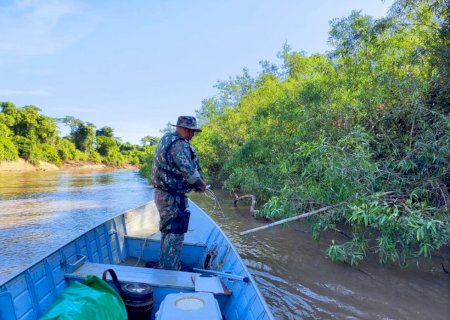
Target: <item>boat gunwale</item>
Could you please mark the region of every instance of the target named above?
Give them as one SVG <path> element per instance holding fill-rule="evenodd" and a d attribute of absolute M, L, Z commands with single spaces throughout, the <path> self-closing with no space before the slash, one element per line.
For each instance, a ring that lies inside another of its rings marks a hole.
<path fill-rule="evenodd" d="M 274 318 L 271 311 L 259 289 L 259 288 L 253 276 L 249 271 L 237 250 L 229 238 L 225 233 L 221 227 L 215 222 L 209 214 L 203 209 L 193 201 L 190 198 L 189 201 L 191 203 L 199 209 L 221 233 L 224 238 L 229 244 L 231 249 L 240 263 L 254 288 L 256 293 L 264 308 L 264 309 L 271 320 L 274 320 Z"/>

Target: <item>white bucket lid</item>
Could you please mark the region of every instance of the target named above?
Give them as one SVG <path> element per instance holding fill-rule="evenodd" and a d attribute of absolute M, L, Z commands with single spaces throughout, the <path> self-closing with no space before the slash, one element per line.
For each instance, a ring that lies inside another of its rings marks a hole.
<path fill-rule="evenodd" d="M 198 297 L 191 296 L 187 296 L 179 299 L 175 301 L 175 307 L 182 310 L 195 310 L 203 308 L 205 305 L 205 301 L 202 299 Z"/>

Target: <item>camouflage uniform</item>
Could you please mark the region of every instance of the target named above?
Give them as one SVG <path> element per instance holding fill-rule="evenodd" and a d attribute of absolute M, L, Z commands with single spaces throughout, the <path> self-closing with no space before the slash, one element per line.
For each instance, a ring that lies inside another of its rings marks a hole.
<path fill-rule="evenodd" d="M 176 201 L 176 197 L 161 189 L 155 188 L 154 194 L 155 196 L 155 202 L 161 218 L 160 225 L 161 236 L 160 249 L 161 251 L 159 264 L 160 268 L 172 270 L 178 270 L 179 254 L 181 250 L 184 239 L 184 234 L 176 234 L 166 231 L 165 228 L 161 228 L 162 225 L 162 221 L 167 221 L 176 216 L 178 212 L 178 207 Z"/>
<path fill-rule="evenodd" d="M 194 149 L 189 142 L 176 133 L 169 133 L 164 135 L 158 144 L 155 154 L 153 165 L 153 175 L 152 182 L 155 189 L 155 202 L 160 215 L 161 246 L 160 263 L 160 268 L 174 270 L 178 269 L 179 256 L 184 238 L 184 232 L 186 232 L 189 221 L 189 214 L 187 200 L 185 194 L 193 190 L 195 182 L 201 177 L 198 159 Z M 195 118 L 191 117 L 179 117 L 179 123 L 181 118 L 193 118 L 195 127 Z"/>

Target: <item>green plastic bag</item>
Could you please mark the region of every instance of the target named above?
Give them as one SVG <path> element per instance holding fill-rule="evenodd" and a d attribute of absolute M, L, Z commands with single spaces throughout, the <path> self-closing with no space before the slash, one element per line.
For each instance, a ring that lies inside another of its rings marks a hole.
<path fill-rule="evenodd" d="M 125 305 L 120 296 L 103 280 L 96 276 L 88 276 L 83 283 L 75 282 L 62 292 L 51 308 L 40 320 L 48 320 L 55 319 L 62 320 L 104 320 L 127 320 L 127 314 Z"/>

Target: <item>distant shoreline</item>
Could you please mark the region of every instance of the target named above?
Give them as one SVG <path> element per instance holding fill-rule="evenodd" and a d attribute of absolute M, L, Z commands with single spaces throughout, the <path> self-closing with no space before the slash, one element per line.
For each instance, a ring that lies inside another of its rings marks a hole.
<path fill-rule="evenodd" d="M 122 166 L 112 166 L 100 163 L 97 163 L 89 161 L 75 161 L 73 160 L 64 162 L 62 166 L 60 167 L 57 166 L 48 162 L 40 161 L 38 167 L 28 162 L 23 159 L 19 159 L 14 161 L 0 161 L 0 172 L 18 172 L 41 171 L 53 171 L 76 170 L 88 170 L 111 169 L 127 169 L 131 170 L 136 169 L 140 169 L 136 166 L 130 165 L 129 164 Z"/>

